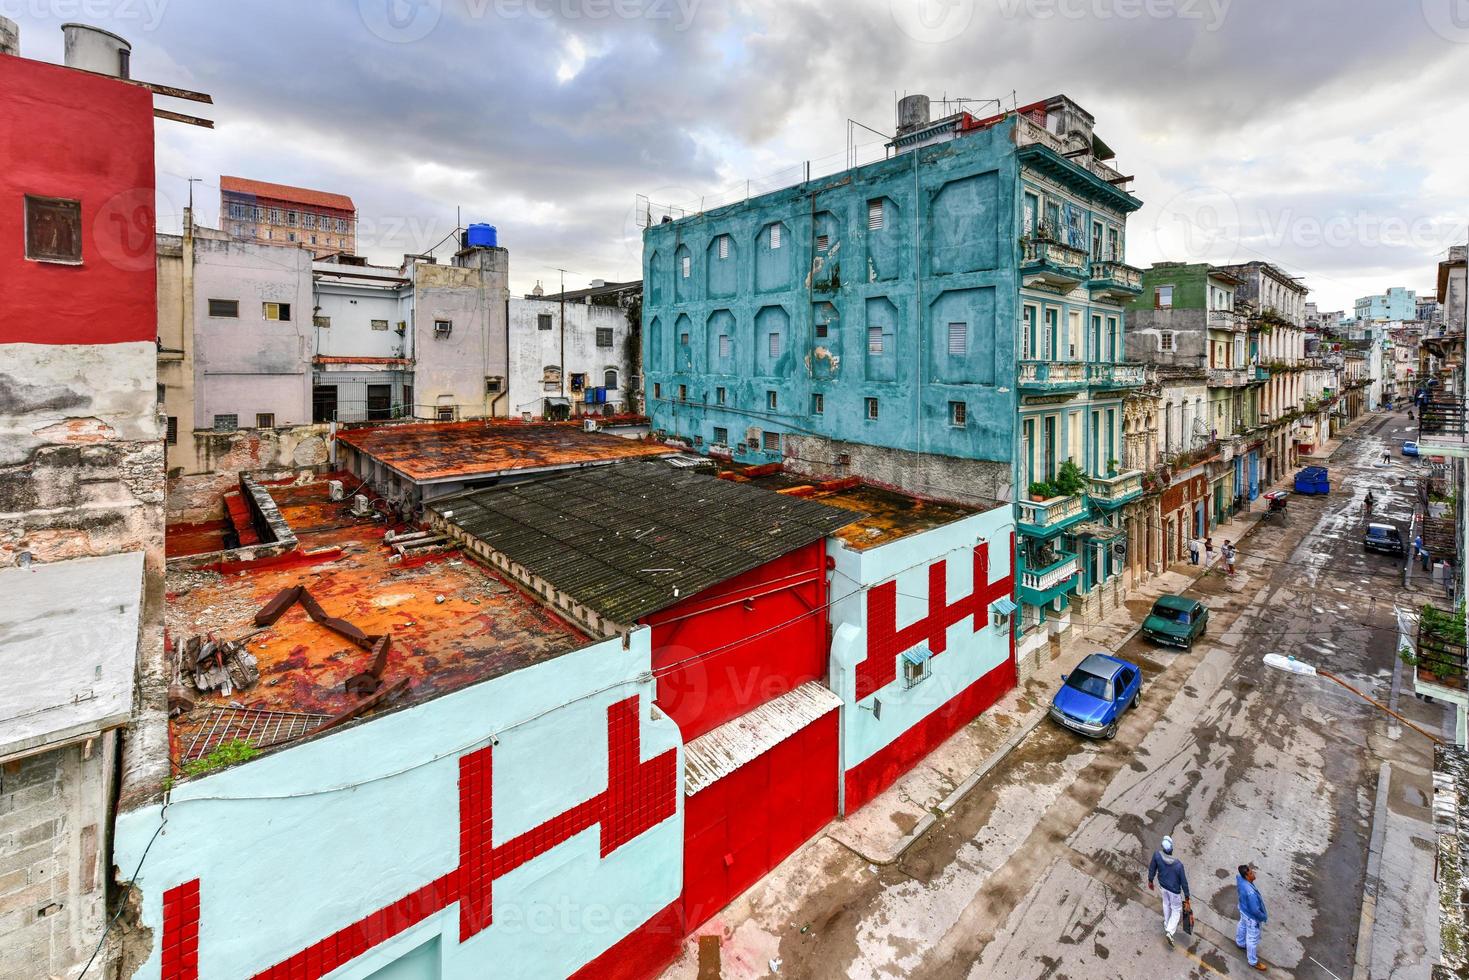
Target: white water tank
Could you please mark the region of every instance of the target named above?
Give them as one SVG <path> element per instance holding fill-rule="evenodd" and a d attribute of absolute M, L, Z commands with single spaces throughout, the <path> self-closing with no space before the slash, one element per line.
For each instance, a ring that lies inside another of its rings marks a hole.
<path fill-rule="evenodd" d="M 64 36 L 64 64 L 69 67 L 126 79 L 130 78 L 130 60 L 131 44 L 125 39 L 108 31 L 93 26 L 76 23 L 67 23 L 62 25 Z"/>

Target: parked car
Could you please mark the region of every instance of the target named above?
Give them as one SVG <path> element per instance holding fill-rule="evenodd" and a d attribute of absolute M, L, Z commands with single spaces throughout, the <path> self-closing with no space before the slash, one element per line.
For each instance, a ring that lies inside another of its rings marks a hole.
<path fill-rule="evenodd" d="M 1308 466 L 1301 469 L 1295 477 L 1294 488 L 1297 493 L 1309 495 L 1319 494 L 1324 495 L 1329 494 L 1330 490 L 1328 471 L 1325 467 L 1317 466 Z"/>
<path fill-rule="evenodd" d="M 1406 556 L 1407 546 L 1401 531 L 1397 526 L 1383 523 L 1369 523 L 1363 539 L 1364 550 L 1378 552 L 1398 556 Z"/>
<path fill-rule="evenodd" d="M 1204 634 L 1207 628 L 1208 609 L 1201 601 L 1178 595 L 1163 595 L 1156 600 L 1142 627 L 1143 636 L 1160 643 L 1190 649 L 1196 639 Z"/>
<path fill-rule="evenodd" d="M 1419 456 L 1419 449 L 1417 441 L 1404 441 L 1401 448 L 1402 455 L 1415 457 Z"/>
<path fill-rule="evenodd" d="M 1124 712 L 1136 706 L 1142 690 L 1142 673 L 1138 666 L 1104 653 L 1092 653 L 1085 658 L 1068 674 L 1062 676 L 1063 684 L 1054 697 L 1049 712 L 1052 719 L 1064 727 L 1089 737 L 1114 738 Z"/>

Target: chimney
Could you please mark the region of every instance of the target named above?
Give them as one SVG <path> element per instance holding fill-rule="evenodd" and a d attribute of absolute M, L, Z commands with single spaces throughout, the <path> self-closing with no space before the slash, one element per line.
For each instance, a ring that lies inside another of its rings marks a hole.
<path fill-rule="evenodd" d="M 925 128 L 930 122 L 930 99 L 923 94 L 904 96 L 898 104 L 898 122 L 897 135 L 901 136 Z"/>
<path fill-rule="evenodd" d="M 0 15 L 0 54 L 19 55 L 19 28 L 16 22 Z"/>
<path fill-rule="evenodd" d="M 62 25 L 64 37 L 64 64 L 68 67 L 126 79 L 130 79 L 130 60 L 131 44 L 125 39 L 104 29 L 77 23 L 67 23 Z"/>

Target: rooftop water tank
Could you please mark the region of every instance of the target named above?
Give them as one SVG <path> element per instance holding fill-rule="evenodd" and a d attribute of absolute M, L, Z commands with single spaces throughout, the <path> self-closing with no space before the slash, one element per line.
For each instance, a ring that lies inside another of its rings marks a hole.
<path fill-rule="evenodd" d="M 483 223 L 468 224 L 466 238 L 467 247 L 497 247 L 497 230 L 495 226 Z"/>
<path fill-rule="evenodd" d="M 130 79 L 130 58 L 131 44 L 125 39 L 104 29 L 77 23 L 67 23 L 62 25 L 64 37 L 64 64 L 68 67 L 99 73 L 123 79 Z"/>

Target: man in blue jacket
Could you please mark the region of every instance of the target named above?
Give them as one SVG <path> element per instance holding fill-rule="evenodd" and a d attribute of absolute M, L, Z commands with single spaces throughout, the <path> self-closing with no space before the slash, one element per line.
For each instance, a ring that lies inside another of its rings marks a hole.
<path fill-rule="evenodd" d="M 1253 865 L 1243 864 L 1238 867 L 1237 887 L 1240 918 L 1236 935 L 1236 944 L 1246 951 L 1250 966 L 1262 972 L 1267 970 L 1267 964 L 1258 959 L 1257 950 L 1262 926 L 1268 919 L 1263 899 L 1254 883 L 1256 875 Z"/>
<path fill-rule="evenodd" d="M 1174 844 L 1170 836 L 1164 836 L 1160 850 L 1154 852 L 1148 871 L 1148 888 L 1153 890 L 1155 878 L 1161 891 L 1164 932 L 1170 947 L 1174 946 L 1174 934 L 1185 906 L 1190 900 L 1188 880 L 1182 862 L 1173 855 Z"/>

